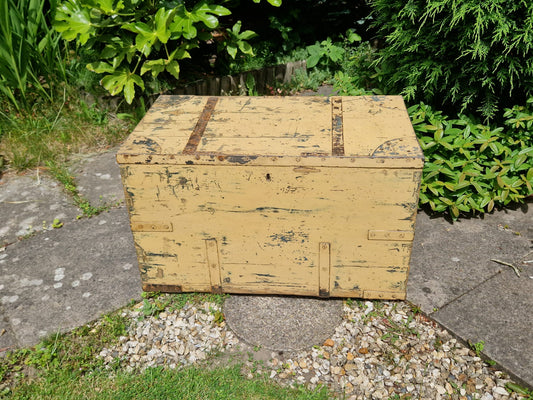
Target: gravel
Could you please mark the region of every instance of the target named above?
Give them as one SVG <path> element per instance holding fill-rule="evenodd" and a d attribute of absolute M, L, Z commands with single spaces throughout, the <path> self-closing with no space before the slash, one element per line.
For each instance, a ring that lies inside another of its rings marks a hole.
<path fill-rule="evenodd" d="M 248 354 L 242 359 L 244 376 L 264 375 L 284 385 L 302 384 L 312 388 L 325 384 L 334 392 L 348 399 L 429 399 L 490 400 L 523 398 L 515 393 L 509 394 L 504 385 L 510 381 L 506 374 L 492 367 L 431 320 L 414 312 L 407 302 L 360 302 L 345 302 L 343 319 L 332 336 L 322 343 L 309 345 L 308 349 L 296 352 L 284 352 L 249 346 L 234 335 L 220 317 L 221 307 L 215 303 L 189 304 L 179 310 L 162 312 L 158 315 L 144 318 L 140 305 L 123 313 L 131 320 L 127 336 L 120 337 L 118 345 L 102 350 L 100 357 L 110 366 L 120 360 L 128 371 L 142 371 L 148 367 L 159 366 L 178 368 L 193 364 L 208 365 L 225 355 Z"/>

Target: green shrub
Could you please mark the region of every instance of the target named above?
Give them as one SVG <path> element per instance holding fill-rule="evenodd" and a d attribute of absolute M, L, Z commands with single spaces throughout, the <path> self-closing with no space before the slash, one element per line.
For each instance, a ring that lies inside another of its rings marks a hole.
<path fill-rule="evenodd" d="M 369 42 L 364 42 L 357 45 L 350 45 L 345 47 L 344 59 L 341 63 L 341 70 L 335 73 L 334 82 L 334 89 L 345 95 L 352 96 L 366 94 L 383 94 L 379 87 L 379 80 L 381 76 L 379 69 L 373 65 L 377 56 L 377 50 L 371 46 Z"/>
<path fill-rule="evenodd" d="M 362 38 L 351 29 L 347 31 L 345 36 L 341 35 L 342 42 L 333 42 L 330 37 L 322 41 L 306 47 L 308 53 L 307 62 L 307 67 L 312 68 L 318 65 L 327 70 L 331 68 L 336 69 L 344 60 L 346 52 L 346 48 L 352 45 L 356 42 L 360 42 Z"/>
<path fill-rule="evenodd" d="M 523 102 L 533 94 L 533 1 L 479 0 L 372 0 L 376 24 L 386 42 L 377 64 L 382 70 L 386 92 L 402 93 L 410 101 L 423 101 L 439 109 L 449 107 L 457 112 L 477 113 L 486 120 L 493 119 L 501 109 Z"/>
<path fill-rule="evenodd" d="M 104 75 L 101 81 L 102 86 L 113 95 L 123 94 L 127 102 L 131 104 L 135 96 L 136 87 L 144 91 L 145 85 L 144 75 L 149 72 L 155 79 L 162 72 L 169 80 L 179 78 L 181 60 L 191 57 L 190 50 L 198 47 L 202 43 L 213 40 L 212 32 L 219 28 L 219 17 L 231 14 L 229 9 L 208 0 L 202 0 L 193 3 L 176 0 L 165 1 L 161 0 L 148 1 L 132 0 L 63 0 L 58 5 L 55 21 L 55 27 L 67 41 L 74 40 L 88 52 L 94 55 L 96 61 L 86 65 L 89 70 Z M 247 40 L 255 35 L 250 31 L 241 31 L 241 22 L 237 21 L 232 27 L 224 32 L 219 47 L 234 59 L 239 51 L 245 54 L 254 54 Z M 270 4 L 279 6 L 282 0 L 267 0 Z"/>
<path fill-rule="evenodd" d="M 457 119 L 451 119 L 434 110 L 429 106 L 422 103 L 408 108 L 416 134 L 426 157 L 420 193 L 420 205 L 429 205 L 432 210 L 438 212 L 448 212 L 454 220 L 462 214 L 491 212 L 493 208 L 506 206 L 513 202 L 522 202 L 525 197 L 533 193 L 533 111 L 531 107 L 516 106 L 505 111 L 505 127 L 492 128 L 475 122 L 463 116 Z M 532 97 L 527 104 L 533 103 Z"/>

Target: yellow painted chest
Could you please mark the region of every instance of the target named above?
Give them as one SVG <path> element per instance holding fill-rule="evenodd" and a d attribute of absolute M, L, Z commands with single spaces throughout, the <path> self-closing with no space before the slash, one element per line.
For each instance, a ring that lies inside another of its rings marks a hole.
<path fill-rule="evenodd" d="M 399 299 L 404 299 L 413 238 L 423 157 L 401 96 L 330 97 L 233 97 L 161 96 L 119 150 L 117 159 L 120 166 L 144 290 L 168 292 L 194 291 Z"/>

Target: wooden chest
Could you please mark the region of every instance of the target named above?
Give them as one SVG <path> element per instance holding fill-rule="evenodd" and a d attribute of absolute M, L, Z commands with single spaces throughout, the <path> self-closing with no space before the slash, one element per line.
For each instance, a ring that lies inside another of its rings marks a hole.
<path fill-rule="evenodd" d="M 144 290 L 168 292 L 194 291 L 399 299 L 405 298 L 423 158 L 401 96 L 345 97 L 232 97 L 160 96 L 116 155 L 120 166 Z"/>

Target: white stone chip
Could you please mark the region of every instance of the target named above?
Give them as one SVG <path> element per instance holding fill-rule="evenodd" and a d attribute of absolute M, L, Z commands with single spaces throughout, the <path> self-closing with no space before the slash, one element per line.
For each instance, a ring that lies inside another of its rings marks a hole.
<path fill-rule="evenodd" d="M 88 280 L 92 278 L 93 274 L 90 272 L 86 272 L 88 273 L 84 273 L 81 277 L 82 280 Z"/>
<path fill-rule="evenodd" d="M 14 303 L 15 302 L 19 299 L 19 297 L 18 295 L 14 295 L 12 296 L 3 296 L 1 300 L 2 304 Z"/>
<path fill-rule="evenodd" d="M 58 281 L 62 280 L 65 276 L 65 268 L 58 268 L 55 270 L 54 281 Z"/>

